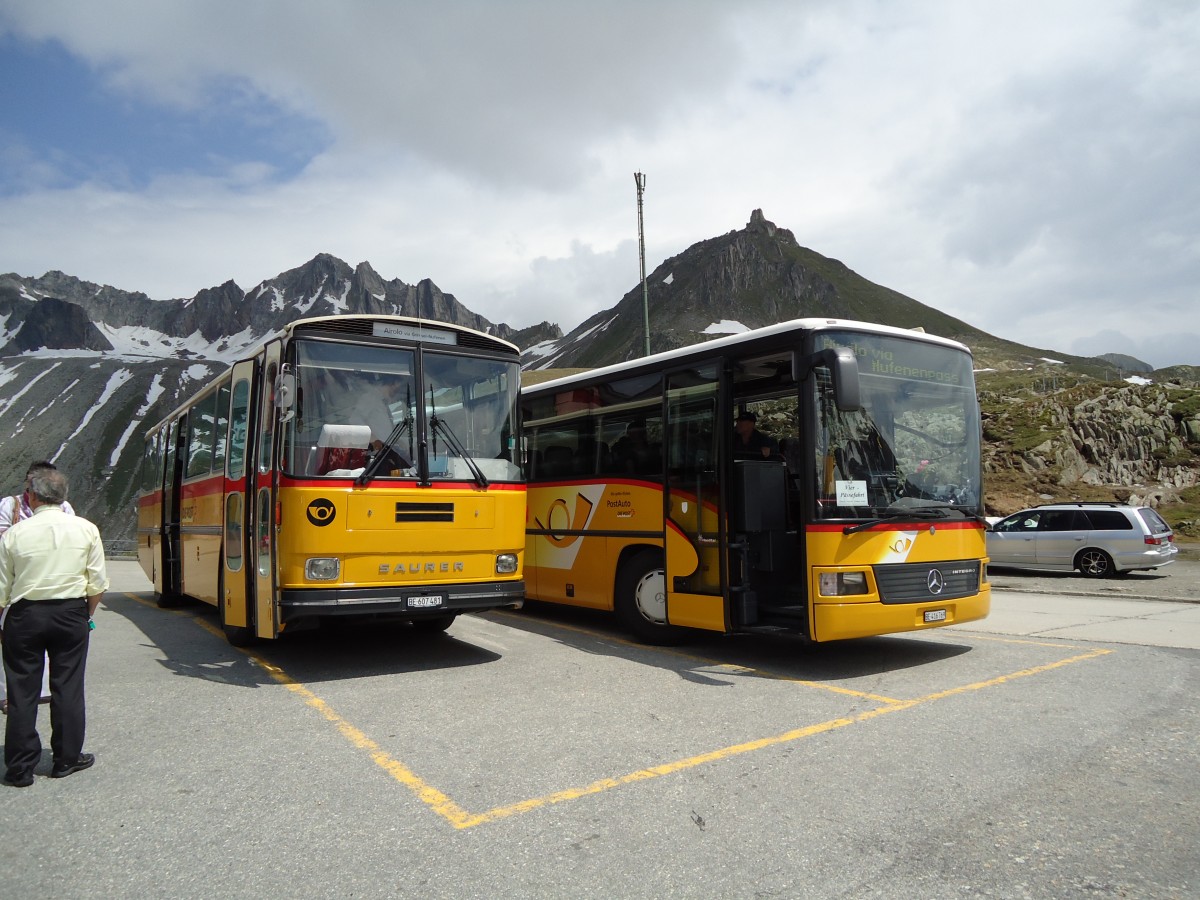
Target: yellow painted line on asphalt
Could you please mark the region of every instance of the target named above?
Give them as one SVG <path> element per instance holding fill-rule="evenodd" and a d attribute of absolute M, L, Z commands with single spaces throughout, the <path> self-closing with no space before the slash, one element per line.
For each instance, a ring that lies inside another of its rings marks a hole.
<path fill-rule="evenodd" d="M 656 646 L 652 650 L 657 654 L 671 655 L 701 663 L 703 665 L 736 674 L 751 674 L 758 677 L 789 682 L 830 692 L 887 704 L 900 704 L 902 700 L 781 674 L 706 658 L 670 647 Z M 593 631 L 582 627 L 542 619 L 549 627 L 585 635 L 618 645 L 646 651 L 648 646 L 634 641 Z M 502 610 L 492 610 L 485 618 L 496 618 L 529 619 L 522 614 L 506 612 Z"/>
<path fill-rule="evenodd" d="M 1099 648 L 1067 658 L 907 700 L 877 698 L 884 704 L 877 708 L 714 750 L 614 777 L 603 778 L 583 786 L 571 788 L 493 808 L 483 813 L 470 813 L 444 793 L 426 782 L 333 709 L 319 696 L 256 653 L 245 648 L 238 648 L 276 681 L 298 696 L 335 726 L 352 745 L 368 754 L 372 761 L 409 790 L 423 803 L 458 830 L 501 820 L 537 809 L 594 795 L 629 784 L 657 778 L 775 746 L 787 744 L 932 702 L 1000 685 L 1113 653 L 1111 649 Z M 193 615 L 192 619 L 215 636 L 223 637 L 222 631 L 206 620 Z M 831 689 L 830 685 L 778 676 L 782 680 L 808 687 Z M 720 667 L 775 677 L 747 667 L 716 663 Z M 844 689 L 838 692 L 864 698 L 875 696 Z M 662 650 L 669 653 L 714 664 L 678 651 Z M 641 646 L 604 635 L 604 639 L 637 647 Z M 138 602 L 152 606 L 133 594 L 125 594 Z M 586 629 L 571 629 L 596 636 Z"/>
<path fill-rule="evenodd" d="M 280 668 L 253 652 L 242 650 L 277 681 L 336 726 L 339 732 L 357 748 L 366 751 L 372 760 L 399 782 L 413 792 L 418 799 L 457 828 L 464 828 L 475 823 L 472 816 L 439 790 L 424 781 L 401 762 L 392 757 L 374 741 L 331 708 L 325 701 L 302 684 L 296 681 Z"/>
<path fill-rule="evenodd" d="M 356 748 L 366 751 L 372 760 L 396 780 L 412 791 L 418 799 L 457 828 L 469 827 L 475 818 L 438 789 L 425 782 L 401 762 L 388 755 L 377 743 L 339 714 L 314 692 L 292 678 L 280 668 L 248 648 L 232 648 L 239 650 L 278 682 L 335 725 L 340 733 Z M 206 619 L 183 610 L 166 610 L 189 618 L 206 631 L 224 640 L 223 630 Z M 143 605 L 157 607 L 135 595 L 125 594 Z"/>
<path fill-rule="evenodd" d="M 613 778 L 602 779 L 584 787 L 569 789 L 489 810 L 456 827 L 467 827 L 497 820 L 542 807 L 602 792 L 626 784 L 655 778 L 773 746 L 782 745 L 934 701 L 998 685 L 1111 653 L 1110 649 L 1098 649 L 1066 659 L 1025 669 L 991 679 L 938 692 L 908 701 L 892 701 L 887 705 L 848 717 L 843 717 L 796 729 L 774 736 L 746 742 Z"/>

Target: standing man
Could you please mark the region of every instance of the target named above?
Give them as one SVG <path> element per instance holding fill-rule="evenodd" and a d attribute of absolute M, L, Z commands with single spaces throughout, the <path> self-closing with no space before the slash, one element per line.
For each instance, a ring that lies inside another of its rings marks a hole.
<path fill-rule="evenodd" d="M 49 461 L 41 460 L 31 463 L 26 473 L 23 493 L 5 497 L 0 500 L 0 537 L 16 522 L 31 517 L 33 514 L 28 495 L 30 480 L 34 474 L 41 470 L 56 470 L 56 466 Z M 1 677 L 0 679 L 0 711 L 7 715 L 7 701 L 6 690 Z M 49 695 L 48 669 L 42 683 L 41 702 L 48 702 Z M 69 503 L 65 502 L 61 505 L 65 512 L 73 515 L 74 511 Z"/>
<path fill-rule="evenodd" d="M 9 705 L 5 739 L 6 784 L 19 787 L 31 786 L 42 749 L 36 726 L 39 693 L 45 656 L 49 654 L 53 769 L 50 777 L 63 777 L 92 766 L 95 756 L 82 752 L 85 729 L 84 675 L 92 616 L 108 586 L 102 542 L 97 528 L 89 521 L 63 512 L 68 490 L 67 476 L 56 470 L 42 470 L 31 476 L 28 497 L 34 515 L 13 525 L 0 540 L 0 607 L 4 607 L 3 654 Z"/>

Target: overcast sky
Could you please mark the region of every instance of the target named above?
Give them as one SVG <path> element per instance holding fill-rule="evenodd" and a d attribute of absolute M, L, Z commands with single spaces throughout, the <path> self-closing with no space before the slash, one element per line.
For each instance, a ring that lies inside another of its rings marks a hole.
<path fill-rule="evenodd" d="M 869 278 L 1000 337 L 1067 354 L 1129 353 L 1157 366 L 1200 361 L 1200 4 L 1193 1 L 1036 0 L 1032 2 L 597 0 L 449 0 L 440 3 L 303 0 L 0 0 L 0 270 L 35 277 L 52 270 L 162 299 L 186 297 L 232 278 L 245 290 L 324 251 L 411 284 L 427 277 L 477 313 L 519 327 L 549 319 L 568 331 L 639 284 L 635 171 L 645 172 L 646 269 L 702 240 L 744 227 L 755 207 L 806 245 Z"/>

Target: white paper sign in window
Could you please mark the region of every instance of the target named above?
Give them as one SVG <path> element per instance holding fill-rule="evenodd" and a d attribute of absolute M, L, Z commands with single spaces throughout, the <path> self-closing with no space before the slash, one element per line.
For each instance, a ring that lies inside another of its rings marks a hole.
<path fill-rule="evenodd" d="M 868 506 L 867 487 L 866 481 L 856 480 L 852 481 L 838 480 L 836 484 L 836 497 L 838 506 Z"/>

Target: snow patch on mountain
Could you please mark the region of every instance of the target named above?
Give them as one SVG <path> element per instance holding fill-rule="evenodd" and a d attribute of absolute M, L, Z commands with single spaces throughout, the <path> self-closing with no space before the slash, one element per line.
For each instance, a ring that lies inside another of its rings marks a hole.
<path fill-rule="evenodd" d="M 155 376 L 148 390 L 146 400 L 139 408 L 118 440 L 108 460 L 108 467 L 115 467 L 127 443 L 135 431 L 139 430 L 148 411 L 164 392 L 163 373 L 159 372 Z"/>

